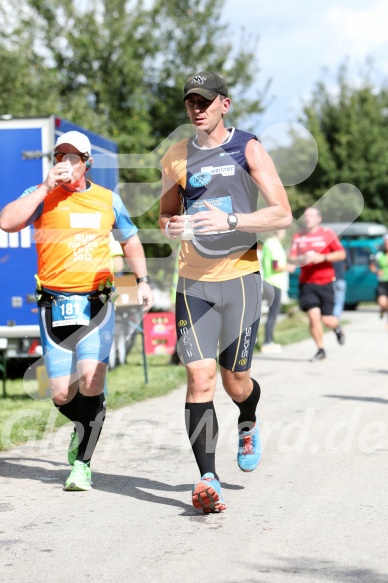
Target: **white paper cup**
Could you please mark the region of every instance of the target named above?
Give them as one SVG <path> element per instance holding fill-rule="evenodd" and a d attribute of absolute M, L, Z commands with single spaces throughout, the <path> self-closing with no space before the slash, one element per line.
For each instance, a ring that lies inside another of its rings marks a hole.
<path fill-rule="evenodd" d="M 74 172 L 74 169 L 71 163 L 67 159 L 66 163 L 68 167 L 67 170 L 62 173 L 60 177 L 61 180 L 66 181 L 71 180 L 72 177 Z"/>
<path fill-rule="evenodd" d="M 192 240 L 194 236 L 194 234 L 193 229 L 189 220 L 190 219 L 186 219 L 185 222 L 184 230 L 181 237 L 182 240 Z"/>

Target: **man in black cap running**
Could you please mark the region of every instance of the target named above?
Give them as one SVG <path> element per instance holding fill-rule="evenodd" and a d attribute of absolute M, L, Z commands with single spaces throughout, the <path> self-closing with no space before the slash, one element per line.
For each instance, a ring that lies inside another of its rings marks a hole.
<path fill-rule="evenodd" d="M 204 71 L 190 76 L 184 87 L 184 101 L 188 117 L 196 130 L 195 135 L 172 146 L 162 159 L 163 189 L 159 225 L 169 239 L 182 239 L 179 261 L 179 277 L 176 300 L 176 316 L 179 354 L 187 369 L 186 426 L 201 477 L 193 487 L 192 501 L 195 508 L 206 512 L 223 511 L 226 507 L 215 465 L 215 450 L 218 433 L 217 419 L 213 403 L 216 381 L 217 352 L 224 389 L 239 409 L 237 462 L 242 471 L 250 472 L 258 467 L 261 452 L 256 408 L 260 397 L 260 387 L 255 379 L 250 378 L 251 361 L 258 328 L 261 305 L 261 281 L 257 256 L 257 232 L 289 227 L 292 218 L 286 192 L 278 176 L 271 159 L 254 135 L 224 125 L 224 117 L 230 106 L 227 84 L 218 74 Z M 257 211 L 258 188 L 262 194 L 267 206 Z"/>

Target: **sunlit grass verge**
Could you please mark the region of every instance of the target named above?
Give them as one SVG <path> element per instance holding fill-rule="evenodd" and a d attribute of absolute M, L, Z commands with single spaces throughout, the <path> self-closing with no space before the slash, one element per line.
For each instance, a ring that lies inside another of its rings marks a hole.
<path fill-rule="evenodd" d="M 108 372 L 107 387 L 107 405 L 109 409 L 114 409 L 153 397 L 164 395 L 185 382 L 186 376 L 184 366 L 169 364 L 170 355 L 151 355 L 147 357 L 148 368 L 148 384 L 145 383 L 145 379 L 139 338 L 127 358 L 128 363 Z M 0 450 L 4 450 L 12 446 L 23 443 L 29 439 L 41 439 L 50 424 L 50 412 L 54 419 L 54 407 L 50 399 L 42 401 L 34 399 L 30 395 L 37 391 L 37 381 L 35 388 L 34 381 L 30 381 L 27 388 L 22 379 L 7 380 L 6 386 L 7 398 L 0 398 Z M 60 414 L 55 416 L 54 427 L 58 428 L 69 421 Z"/>
<path fill-rule="evenodd" d="M 304 340 L 310 337 L 308 319 L 306 314 L 298 310 L 296 306 L 290 306 L 287 312 L 280 317 L 279 318 L 275 325 L 274 336 L 274 342 L 283 345 L 285 345 Z M 261 322 L 259 329 L 258 344 L 261 347 L 264 341 L 265 326 L 267 315 L 263 315 Z"/>
<path fill-rule="evenodd" d="M 184 366 L 169 364 L 170 355 L 147 356 L 148 370 L 148 385 L 145 381 L 140 341 L 139 337 L 127 359 L 127 363 L 108 372 L 107 389 L 106 395 L 108 408 L 115 409 L 154 397 L 162 396 L 186 382 L 186 375 Z M 53 420 L 53 427 L 58 428 L 69 421 L 61 415 L 54 415 L 52 400 L 39 401 L 31 397 L 37 389 L 37 381 L 31 381 L 25 386 L 23 379 L 7 380 L 6 388 L 8 397 L 0 400 L 0 450 L 4 450 L 14 445 L 20 444 L 31 438 L 41 439 L 50 424 L 50 413 Z M 278 321 L 275 327 L 274 341 L 284 345 L 310 338 L 307 316 L 292 305 L 285 316 Z M 259 347 L 263 343 L 266 314 L 262 319 L 259 331 Z"/>

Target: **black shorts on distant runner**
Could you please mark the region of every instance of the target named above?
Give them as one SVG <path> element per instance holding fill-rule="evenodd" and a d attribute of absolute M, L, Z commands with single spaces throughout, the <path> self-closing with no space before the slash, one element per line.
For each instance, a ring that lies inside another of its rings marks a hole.
<path fill-rule="evenodd" d="M 376 293 L 377 297 L 382 296 L 387 296 L 388 298 L 388 282 L 379 282 L 378 284 L 377 291 Z"/>
<path fill-rule="evenodd" d="M 322 285 L 311 283 L 303 283 L 299 284 L 299 302 L 301 310 L 305 312 L 313 308 L 320 308 L 322 315 L 328 316 L 333 314 L 334 304 L 334 288 L 332 282 Z"/>
<path fill-rule="evenodd" d="M 202 282 L 180 277 L 178 283 L 176 301 L 176 323 L 179 355 L 185 364 L 209 358 L 216 359 L 219 351 L 219 364 L 226 369 L 232 371 L 245 371 L 250 368 L 261 314 L 261 278 L 260 273 L 252 273 L 235 279 L 219 282 Z"/>

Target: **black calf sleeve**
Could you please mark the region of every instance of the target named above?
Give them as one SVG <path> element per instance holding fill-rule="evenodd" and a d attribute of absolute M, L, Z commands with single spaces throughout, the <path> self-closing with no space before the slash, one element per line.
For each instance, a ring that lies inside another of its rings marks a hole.
<path fill-rule="evenodd" d="M 74 422 L 78 420 L 78 411 L 80 394 L 78 390 L 72 400 L 62 405 L 57 405 L 54 401 L 54 404 L 64 416 L 68 418 L 69 420 Z"/>
<path fill-rule="evenodd" d="M 240 403 L 234 400 L 232 401 L 239 407 L 240 413 L 238 420 L 239 431 L 247 431 L 251 430 L 256 420 L 256 411 L 257 405 L 259 401 L 261 392 L 259 385 L 255 379 L 251 379 L 253 383 L 253 388 L 251 393 L 248 398 L 244 401 Z"/>
<path fill-rule="evenodd" d="M 105 394 L 99 394 L 101 395 L 91 397 L 82 395 L 80 395 L 80 401 L 77 420 L 80 425 L 82 425 L 84 432 L 79 444 L 78 449 L 77 460 L 85 462 L 89 462 L 92 456 L 98 441 L 105 418 L 106 410 Z"/>
<path fill-rule="evenodd" d="M 218 424 L 213 401 L 204 403 L 185 403 L 185 418 L 187 431 L 193 451 L 201 476 L 209 472 L 213 473 L 218 480 L 215 468 L 215 452 L 218 436 Z"/>

